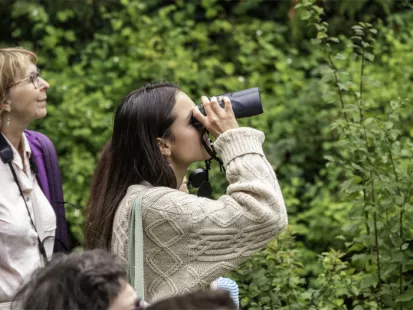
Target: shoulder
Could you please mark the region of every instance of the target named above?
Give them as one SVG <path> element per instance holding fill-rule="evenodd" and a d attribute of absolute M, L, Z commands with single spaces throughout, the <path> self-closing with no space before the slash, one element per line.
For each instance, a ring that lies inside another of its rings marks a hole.
<path fill-rule="evenodd" d="M 122 213 L 124 217 L 131 210 L 133 203 L 139 195 L 142 195 L 142 211 L 144 214 L 148 212 L 161 212 L 173 214 L 186 215 L 193 213 L 193 209 L 197 202 L 201 202 L 202 198 L 174 189 L 166 187 L 153 187 L 148 184 L 137 184 L 129 187 L 125 196 L 122 200 L 118 208 L 117 212 Z"/>
<path fill-rule="evenodd" d="M 149 220 L 153 221 L 157 219 L 166 217 L 171 218 L 180 219 L 180 221 L 186 221 L 194 216 L 198 217 L 211 212 L 216 209 L 222 209 L 220 203 L 215 202 L 220 208 L 214 208 L 214 202 L 208 199 L 195 196 L 178 190 L 165 187 L 156 187 L 141 184 L 137 185 L 133 185 L 129 187 L 125 196 L 122 200 L 115 214 L 114 227 L 125 226 L 127 225 L 129 217 L 134 201 L 142 194 L 142 202 L 141 207 L 144 220 Z"/>
<path fill-rule="evenodd" d="M 28 130 L 24 130 L 24 134 L 27 140 L 32 151 L 35 155 L 38 154 L 43 154 L 47 150 L 51 154 L 56 154 L 56 151 L 54 145 L 50 139 L 44 134 L 36 131 Z"/>
<path fill-rule="evenodd" d="M 44 134 L 37 131 L 29 130 L 25 130 L 24 133 L 26 135 L 27 139 L 32 140 L 37 139 L 37 140 L 41 139 L 42 140 L 46 140 L 52 143 L 50 139 Z"/>
<path fill-rule="evenodd" d="M 182 215 L 191 215 L 199 202 L 200 204 L 203 199 L 191 194 L 174 189 L 166 187 L 151 187 L 146 190 L 143 196 L 142 200 L 142 204 L 143 212 L 151 211 L 154 212 L 162 212 L 171 214 Z"/>
<path fill-rule="evenodd" d="M 127 192 L 125 196 L 121 201 L 116 211 L 114 221 L 113 229 L 119 229 L 123 227 L 127 227 L 130 213 L 133 203 L 140 194 L 144 194 L 149 187 L 145 184 L 146 185 L 140 184 L 135 184 L 137 185 L 132 185 L 128 187 Z"/>
<path fill-rule="evenodd" d="M 52 142 L 49 137 L 48 137 L 44 134 L 37 131 L 27 130 L 25 130 L 24 133 L 31 147 L 36 146 L 40 148 L 44 148 L 45 147 L 54 149 L 54 146 Z"/>

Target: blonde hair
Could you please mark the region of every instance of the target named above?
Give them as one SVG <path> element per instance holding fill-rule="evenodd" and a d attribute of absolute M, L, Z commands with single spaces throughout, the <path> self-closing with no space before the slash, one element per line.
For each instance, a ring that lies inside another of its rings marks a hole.
<path fill-rule="evenodd" d="M 9 85 L 14 82 L 19 78 L 23 78 L 29 65 L 37 63 L 38 58 L 36 54 L 26 49 L 16 47 L 18 48 L 0 48 L 0 126 L 1 124 L 1 116 L 4 111 L 4 107 L 3 105 L 6 101 L 8 90 Z"/>

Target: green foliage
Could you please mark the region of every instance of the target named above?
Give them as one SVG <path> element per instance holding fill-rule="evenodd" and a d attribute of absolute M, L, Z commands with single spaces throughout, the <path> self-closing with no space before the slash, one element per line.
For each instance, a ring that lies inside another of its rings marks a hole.
<path fill-rule="evenodd" d="M 21 45 L 39 52 L 42 74 L 51 85 L 48 95 L 48 118 L 33 125 L 52 139 L 57 149 L 64 180 L 65 199 L 84 207 L 87 201 L 90 182 L 100 150 L 111 134 L 113 113 L 123 96 L 145 83 L 157 80 L 173 80 L 198 103 L 201 94 L 211 95 L 253 87 L 260 87 L 265 113 L 257 117 L 239 120 L 241 125 L 256 127 L 266 133 L 265 151 L 280 180 L 289 215 L 289 231 L 263 251 L 252 257 L 230 275 L 240 284 L 241 305 L 247 309 L 413 309 L 412 269 L 413 265 L 412 228 L 412 148 L 413 40 L 413 16 L 409 1 L 316 1 L 312 0 L 292 1 L 222 1 L 214 0 L 140 1 L 136 0 L 68 1 L 34 1 L 0 0 L 1 45 Z M 78 240 L 82 239 L 83 211 L 66 207 L 72 232 Z M 216 197 L 223 193 L 226 181 L 215 165 L 211 176 Z"/>
<path fill-rule="evenodd" d="M 250 259 L 232 275 L 239 285 L 241 298 L 241 306 L 250 309 L 281 309 L 283 304 L 287 305 L 290 309 L 300 309 L 300 305 L 307 303 L 311 296 L 303 287 L 305 283 L 303 265 L 302 267 L 303 252 L 298 249 L 295 249 L 296 245 L 292 237 L 287 234 L 283 234 L 278 240 L 271 243 L 267 248 Z"/>
<path fill-rule="evenodd" d="M 302 1 L 297 7 L 304 7 L 302 15 L 317 31 L 314 43 L 320 45 L 321 56 L 314 52 L 319 60 L 312 73 L 313 78 L 319 78 L 319 88 L 324 107 L 330 120 L 328 131 L 322 131 L 322 152 L 327 162 L 326 167 L 319 170 L 316 181 L 306 187 L 307 192 L 301 196 L 294 190 L 295 197 L 305 198 L 300 202 L 308 202 L 310 208 L 293 217 L 296 222 L 292 229 L 297 241 L 303 238 L 308 249 L 301 249 L 302 242 L 291 243 L 293 249 L 302 255 L 296 255 L 288 268 L 279 261 L 276 267 L 270 265 L 268 257 L 261 253 L 243 265 L 233 276 L 239 283 L 245 280 L 251 288 L 260 287 L 260 282 L 271 283 L 277 276 L 285 283 L 294 278 L 305 279 L 291 289 L 296 294 L 307 298 L 294 300 L 278 291 L 279 284 L 257 295 L 250 291 L 242 292 L 248 297 L 242 300 L 247 309 L 412 309 L 411 280 L 412 236 L 411 232 L 412 218 L 406 210 L 412 210 L 412 142 L 411 115 L 412 84 L 403 82 L 411 80 L 412 68 L 400 66 L 406 54 L 398 53 L 397 48 L 405 48 L 405 32 L 410 33 L 410 28 L 400 29 L 396 32 L 383 22 L 377 22 L 377 29 L 371 24 L 362 22 L 352 27 L 352 36 L 329 37 L 328 22 L 323 21 L 323 9 L 314 5 L 314 1 Z M 262 301 L 261 296 L 269 296 L 275 291 L 282 302 L 275 305 L 273 299 Z M 402 25 L 412 24 L 412 20 L 402 13 L 398 18 Z M 319 253 L 328 248 L 331 250 L 320 255 L 318 267 L 311 250 Z M 291 273 L 287 276 L 276 271 L 278 267 Z M 281 255 L 286 250 L 281 246 L 275 251 Z M 251 276 L 246 279 L 237 275 L 244 272 Z M 390 25 L 396 17 L 392 16 L 389 20 Z"/>

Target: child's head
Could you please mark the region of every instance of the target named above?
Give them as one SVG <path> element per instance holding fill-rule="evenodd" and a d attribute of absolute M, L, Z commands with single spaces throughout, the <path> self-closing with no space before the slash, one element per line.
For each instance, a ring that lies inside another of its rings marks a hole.
<path fill-rule="evenodd" d="M 235 305 L 228 292 L 223 290 L 212 290 L 210 291 L 204 291 L 193 293 L 191 293 L 176 297 L 166 299 L 154 304 L 144 310 L 237 310 L 237 307 Z"/>
<path fill-rule="evenodd" d="M 134 310 L 137 302 L 137 297 L 135 291 L 127 282 L 127 275 L 125 266 L 118 257 L 103 250 L 94 250 L 64 255 L 58 255 L 45 267 L 34 272 L 30 279 L 19 291 L 14 299 L 13 309 L 65 309 L 78 310 L 82 309 L 97 310 L 105 309 L 110 310 Z"/>

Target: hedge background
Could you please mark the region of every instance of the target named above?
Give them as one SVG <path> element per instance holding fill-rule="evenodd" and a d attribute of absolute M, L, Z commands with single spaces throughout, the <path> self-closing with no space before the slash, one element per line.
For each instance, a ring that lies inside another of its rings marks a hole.
<path fill-rule="evenodd" d="M 64 180 L 65 199 L 82 207 L 78 210 L 68 205 L 66 211 L 75 243 L 82 243 L 83 208 L 87 200 L 90 181 L 101 148 L 111 134 L 113 112 L 123 96 L 147 82 L 166 80 L 175 82 L 197 102 L 203 94 L 211 95 L 253 87 L 260 87 L 265 114 L 240 121 L 242 125 L 256 127 L 266 133 L 265 151 L 279 178 L 289 213 L 289 231 L 230 275 L 240 283 L 242 306 L 246 309 L 413 309 L 413 272 L 412 165 L 413 21 L 413 4 L 410 0 L 282 1 L 247 0 L 150 0 L 32 0 L 0 0 L 0 46 L 24 46 L 39 53 L 42 76 L 52 85 L 48 93 L 48 117 L 32 126 L 50 136 L 57 149 Z M 225 179 L 215 166 L 212 177 L 215 195 L 221 195 Z"/>

